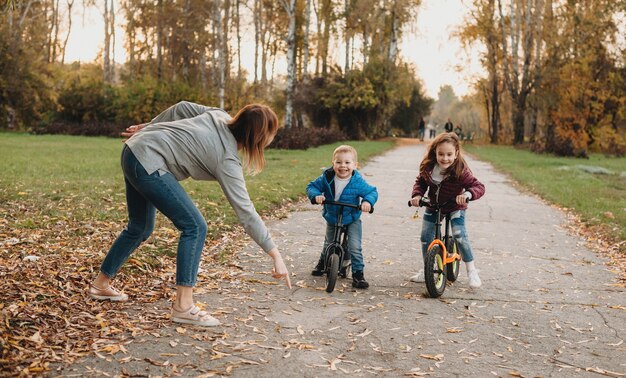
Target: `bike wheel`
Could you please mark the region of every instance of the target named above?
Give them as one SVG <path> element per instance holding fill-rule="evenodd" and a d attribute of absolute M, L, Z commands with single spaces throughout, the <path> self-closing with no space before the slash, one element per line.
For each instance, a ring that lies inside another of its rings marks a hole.
<path fill-rule="evenodd" d="M 441 296 L 445 290 L 447 279 L 444 270 L 444 266 L 442 258 L 441 247 L 438 245 L 433 245 L 427 252 L 425 258 L 424 275 L 425 281 L 429 296 L 432 298 L 436 298 Z"/>
<path fill-rule="evenodd" d="M 446 264 L 446 277 L 448 281 L 453 282 L 457 280 L 459 274 L 460 264 L 460 260 L 455 260 L 454 262 Z M 446 244 L 446 248 L 449 255 L 459 254 L 460 253 L 457 247 L 456 243 L 452 237 L 448 237 Z"/>
<path fill-rule="evenodd" d="M 334 253 L 329 258 L 328 272 L 326 278 L 326 292 L 330 293 L 333 292 L 337 279 L 339 271 L 340 257 L 338 254 Z"/>

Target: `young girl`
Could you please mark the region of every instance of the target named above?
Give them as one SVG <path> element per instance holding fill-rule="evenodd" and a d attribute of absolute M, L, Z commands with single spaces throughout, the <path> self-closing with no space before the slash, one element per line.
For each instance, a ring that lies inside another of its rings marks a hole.
<path fill-rule="evenodd" d="M 419 174 L 413 187 L 411 203 L 414 206 L 419 206 L 419 200 L 428 192 L 428 197 L 431 203 L 443 204 L 450 201 L 447 205 L 442 208 L 442 214 L 451 213 L 451 220 L 452 232 L 466 266 L 470 287 L 477 288 L 481 286 L 481 281 L 478 275 L 478 271 L 475 267 L 471 246 L 465 227 L 465 209 L 467 209 L 467 201 L 476 200 L 483 196 L 485 189 L 484 185 L 475 178 L 461 154 L 459 139 L 455 133 L 443 133 L 435 138 L 428 147 L 427 152 L 420 165 Z M 435 235 L 435 220 L 432 208 L 427 208 L 423 218 L 421 237 L 422 252 L 424 256 Z M 424 282 L 423 270 L 409 279 L 414 282 Z"/>

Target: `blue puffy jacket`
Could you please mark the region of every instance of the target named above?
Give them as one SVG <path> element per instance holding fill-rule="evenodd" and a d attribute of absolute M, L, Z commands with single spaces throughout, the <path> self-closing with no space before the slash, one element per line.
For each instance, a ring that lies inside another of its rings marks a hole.
<path fill-rule="evenodd" d="M 361 200 L 369 202 L 373 207 L 378 198 L 377 189 L 366 182 L 357 170 L 354 170 L 352 177 L 339 198 L 339 202 L 351 203 L 356 205 L 360 204 Z M 334 188 L 334 181 L 335 173 L 333 169 L 329 168 L 320 176 L 315 180 L 309 183 L 306 189 L 308 198 L 315 204 L 315 197 L 319 195 L 324 195 L 327 200 L 334 200 L 335 189 Z M 328 223 L 334 225 L 336 225 L 339 206 L 333 205 L 324 205 L 323 216 Z M 342 224 L 346 225 L 360 219 L 361 211 L 353 208 L 344 208 Z"/>

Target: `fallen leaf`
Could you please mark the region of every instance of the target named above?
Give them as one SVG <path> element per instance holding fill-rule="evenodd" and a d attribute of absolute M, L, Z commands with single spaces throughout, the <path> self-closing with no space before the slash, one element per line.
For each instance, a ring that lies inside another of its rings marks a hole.
<path fill-rule="evenodd" d="M 442 361 L 444 357 L 444 354 L 431 355 L 425 354 L 421 354 L 418 356 L 427 359 L 438 361 Z"/>

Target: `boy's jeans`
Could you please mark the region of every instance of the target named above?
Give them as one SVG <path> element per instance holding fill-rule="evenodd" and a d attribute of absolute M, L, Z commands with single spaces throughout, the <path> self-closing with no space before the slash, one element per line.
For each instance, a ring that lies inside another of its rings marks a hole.
<path fill-rule="evenodd" d="M 467 235 L 465 225 L 465 210 L 458 210 L 451 213 L 451 221 L 452 235 L 454 238 L 461 253 L 462 260 L 465 262 L 470 262 L 474 260 L 470 241 Z M 435 235 L 436 219 L 434 214 L 426 211 L 423 217 L 423 223 L 421 235 L 421 243 L 423 256 L 426 254 L 428 247 L 433 240 Z M 443 221 L 443 226 L 445 226 L 445 221 Z"/>
<path fill-rule="evenodd" d="M 113 278 L 130 255 L 140 244 L 148 238 L 154 229 L 156 208 L 173 222 L 177 229 L 181 231 L 177 253 L 176 286 L 195 286 L 197 274 L 207 230 L 207 224 L 199 210 L 173 175 L 169 173 L 160 176 L 158 171 L 149 175 L 126 145 L 122 154 L 121 162 L 125 180 L 127 205 L 129 221 L 127 226 L 121 233 L 111 247 L 100 268 L 101 272 L 109 278 Z"/>
<path fill-rule="evenodd" d="M 350 254 L 352 265 L 352 272 L 364 271 L 364 262 L 362 252 L 362 228 L 361 219 L 356 220 L 347 226 L 347 231 L 348 243 L 346 252 Z M 326 234 L 325 236 L 324 247 L 321 258 L 325 258 L 324 252 L 333 239 L 335 226 L 327 223 Z"/>

